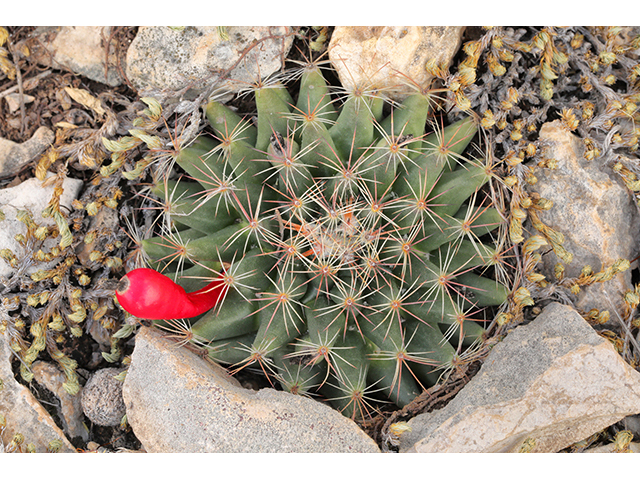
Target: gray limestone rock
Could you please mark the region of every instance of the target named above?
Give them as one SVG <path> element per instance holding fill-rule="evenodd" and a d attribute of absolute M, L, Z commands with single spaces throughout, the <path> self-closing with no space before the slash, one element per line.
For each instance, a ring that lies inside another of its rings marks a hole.
<path fill-rule="evenodd" d="M 411 92 L 409 79 L 421 88 L 428 88 L 433 78 L 425 68 L 428 61 L 434 60 L 439 64 L 449 65 L 459 48 L 465 27 L 445 26 L 428 27 L 408 26 L 378 26 L 374 27 L 360 26 L 341 26 L 334 29 L 329 47 L 329 57 L 333 66 L 337 71 L 342 85 L 348 89 L 370 87 L 383 89 L 394 99 L 399 100 Z"/>
<path fill-rule="evenodd" d="M 580 138 L 564 127 L 561 121 L 557 120 L 543 125 L 540 130 L 540 140 L 548 144 L 543 155 L 556 161 L 556 169 L 539 168 L 535 170 L 537 182 L 528 189 L 553 202 L 552 209 L 539 212 L 540 219 L 545 224 L 564 235 L 563 247 L 574 256 L 570 264 L 563 261 L 566 277 L 578 277 L 583 267 L 589 264 L 595 273 L 611 265 L 618 259 L 632 260 L 640 251 L 640 220 L 633 196 L 609 166 L 603 164 L 601 160 L 588 161 L 584 157 L 584 146 Z M 609 281 L 584 287 L 578 296 L 575 306 L 586 313 L 592 308 L 603 310 L 623 312 L 622 293 L 634 287 L 631 283 L 631 270 L 626 270 Z M 542 272 L 549 280 L 554 281 L 554 266 L 559 260 L 553 251 L 543 257 Z"/>
<path fill-rule="evenodd" d="M 144 327 L 138 332 L 130 366 L 125 380 L 123 393 L 129 422 L 147 452 L 223 452 L 227 453 L 326 452 L 379 452 L 377 445 L 356 424 L 328 406 L 311 399 L 268 388 L 256 391 L 243 388 L 220 367 L 205 360 L 191 351 L 162 336 L 158 331 Z"/>
<path fill-rule="evenodd" d="M 81 399 L 82 408 L 87 418 L 97 425 L 106 426 L 115 426 L 120 424 L 122 419 L 126 412 L 122 395 L 123 381 L 113 378 L 123 371 L 117 368 L 105 368 L 95 372 L 89 379 L 82 390 Z"/>
<path fill-rule="evenodd" d="M 229 70 L 233 70 L 230 76 L 234 84 L 225 84 L 228 91 L 236 91 L 242 86 L 246 87 L 261 77 L 264 78 L 281 69 L 283 56 L 287 53 L 293 40 L 288 27 L 227 27 L 223 32 L 217 27 L 199 27 L 191 26 L 182 28 L 154 26 L 140 28 L 127 53 L 127 76 L 134 86 L 142 92 L 155 92 L 154 95 L 170 92 L 185 91 L 186 98 L 193 98 L 218 82 L 220 73 Z M 255 48 L 247 49 L 253 42 L 257 42 Z"/>
<path fill-rule="evenodd" d="M 400 452 L 517 452 L 525 444 L 535 452 L 556 452 L 640 411 L 640 374 L 622 360 L 610 343 L 598 335 L 588 323 L 570 307 L 553 302 L 530 324 L 517 327 L 507 335 L 503 341 L 494 347 L 478 373 L 448 405 L 440 410 L 420 415 L 409 421 L 412 431 L 401 435 Z"/>
<path fill-rule="evenodd" d="M 54 139 L 54 133 L 48 128 L 43 126 L 37 129 L 30 139 L 21 143 L 17 143 L 6 139 L 0 138 L 0 178 L 8 177 L 16 175 L 24 168 L 29 165 L 53 143 Z"/>
<path fill-rule="evenodd" d="M 107 46 L 113 27 L 107 26 L 45 26 L 36 28 L 34 35 L 38 39 L 40 48 L 34 50 L 34 56 L 39 63 L 56 68 L 66 68 L 77 74 L 83 75 L 92 80 L 114 87 L 122 84 L 122 78 L 117 67 L 116 49 L 113 44 Z M 109 69 L 105 72 L 105 61 L 108 52 Z"/>

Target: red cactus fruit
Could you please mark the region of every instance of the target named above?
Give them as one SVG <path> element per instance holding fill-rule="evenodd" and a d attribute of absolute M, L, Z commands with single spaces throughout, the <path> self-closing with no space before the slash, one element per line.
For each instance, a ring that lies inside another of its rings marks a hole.
<path fill-rule="evenodd" d="M 121 306 L 129 313 L 139 318 L 154 320 L 163 320 L 194 317 L 206 312 L 217 305 L 224 297 L 227 287 L 224 283 L 221 275 L 206 286 L 192 293 L 188 293 L 179 285 L 166 276 L 152 269 L 146 268 L 137 268 L 126 274 L 120 281 L 116 289 L 116 296 Z"/>

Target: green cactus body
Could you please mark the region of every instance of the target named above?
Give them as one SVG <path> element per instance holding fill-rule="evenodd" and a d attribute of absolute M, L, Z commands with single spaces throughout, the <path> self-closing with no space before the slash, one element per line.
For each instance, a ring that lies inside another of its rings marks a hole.
<path fill-rule="evenodd" d="M 231 366 L 232 371 L 256 365 L 290 392 L 308 395 L 321 394 L 346 415 L 356 417 L 369 413 L 372 399 L 383 398 L 402 407 L 435 382 L 463 348 L 483 335 L 482 318 L 473 315 L 507 300 L 509 289 L 491 278 L 491 260 L 497 252 L 480 240 L 503 222 L 498 210 L 476 199 L 492 175 L 482 159 L 465 159 L 465 152 L 477 129 L 469 117 L 429 134 L 430 96 L 416 92 L 383 118 L 383 97 L 347 95 L 341 104 L 332 98 L 319 68 L 313 65 L 303 71 L 296 103 L 282 85 L 256 88 L 257 121 L 255 125 L 213 100 L 205 111 L 214 134 L 200 137 L 176 157 L 179 181 L 163 180 L 152 189 L 166 204 L 170 231 L 142 242 L 153 266 L 176 270 L 174 260 L 182 261 L 185 269 L 220 265 L 228 290 L 225 301 L 190 325 L 192 340 L 205 347 L 212 359 Z"/>

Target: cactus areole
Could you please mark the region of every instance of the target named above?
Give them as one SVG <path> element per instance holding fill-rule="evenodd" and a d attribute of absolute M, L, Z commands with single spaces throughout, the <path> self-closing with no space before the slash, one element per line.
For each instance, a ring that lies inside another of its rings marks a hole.
<path fill-rule="evenodd" d="M 126 274 L 120 281 L 116 289 L 116 296 L 121 306 L 129 313 L 137 317 L 152 320 L 163 320 L 195 317 L 213 309 L 224 296 L 225 287 L 221 279 L 215 279 L 205 287 L 189 294 L 179 285 L 166 276 L 152 269 L 146 268 L 138 268 Z"/>

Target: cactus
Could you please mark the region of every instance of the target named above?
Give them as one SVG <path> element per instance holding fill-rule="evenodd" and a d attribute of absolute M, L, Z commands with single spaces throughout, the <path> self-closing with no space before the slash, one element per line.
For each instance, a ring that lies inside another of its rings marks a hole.
<path fill-rule="evenodd" d="M 191 320 L 173 320 L 176 310 L 157 323 L 203 349 L 213 360 L 229 366 L 232 374 L 248 367 L 258 368 L 289 392 L 308 395 L 320 394 L 346 415 L 359 419 L 371 413 L 374 398 L 405 406 L 438 378 L 483 331 L 482 318 L 473 315 L 489 306 L 501 305 L 507 298 L 508 288 L 492 278 L 492 267 L 500 253 L 480 240 L 503 223 L 497 208 L 478 200 L 481 188 L 493 175 L 485 160 L 464 155 L 478 128 L 470 116 L 429 134 L 432 98 L 420 90 L 390 108 L 379 91 L 355 90 L 335 99 L 317 64 L 302 68 L 297 102 L 280 82 L 270 82 L 254 88 L 258 122 L 243 118 L 221 103 L 210 101 L 205 110 L 213 135 L 203 134 L 176 155 L 174 175 L 155 180 L 152 191 L 165 202 L 163 232 L 142 242 L 151 268 L 167 273 L 188 291 L 221 279 L 226 289 L 215 307 Z"/>

